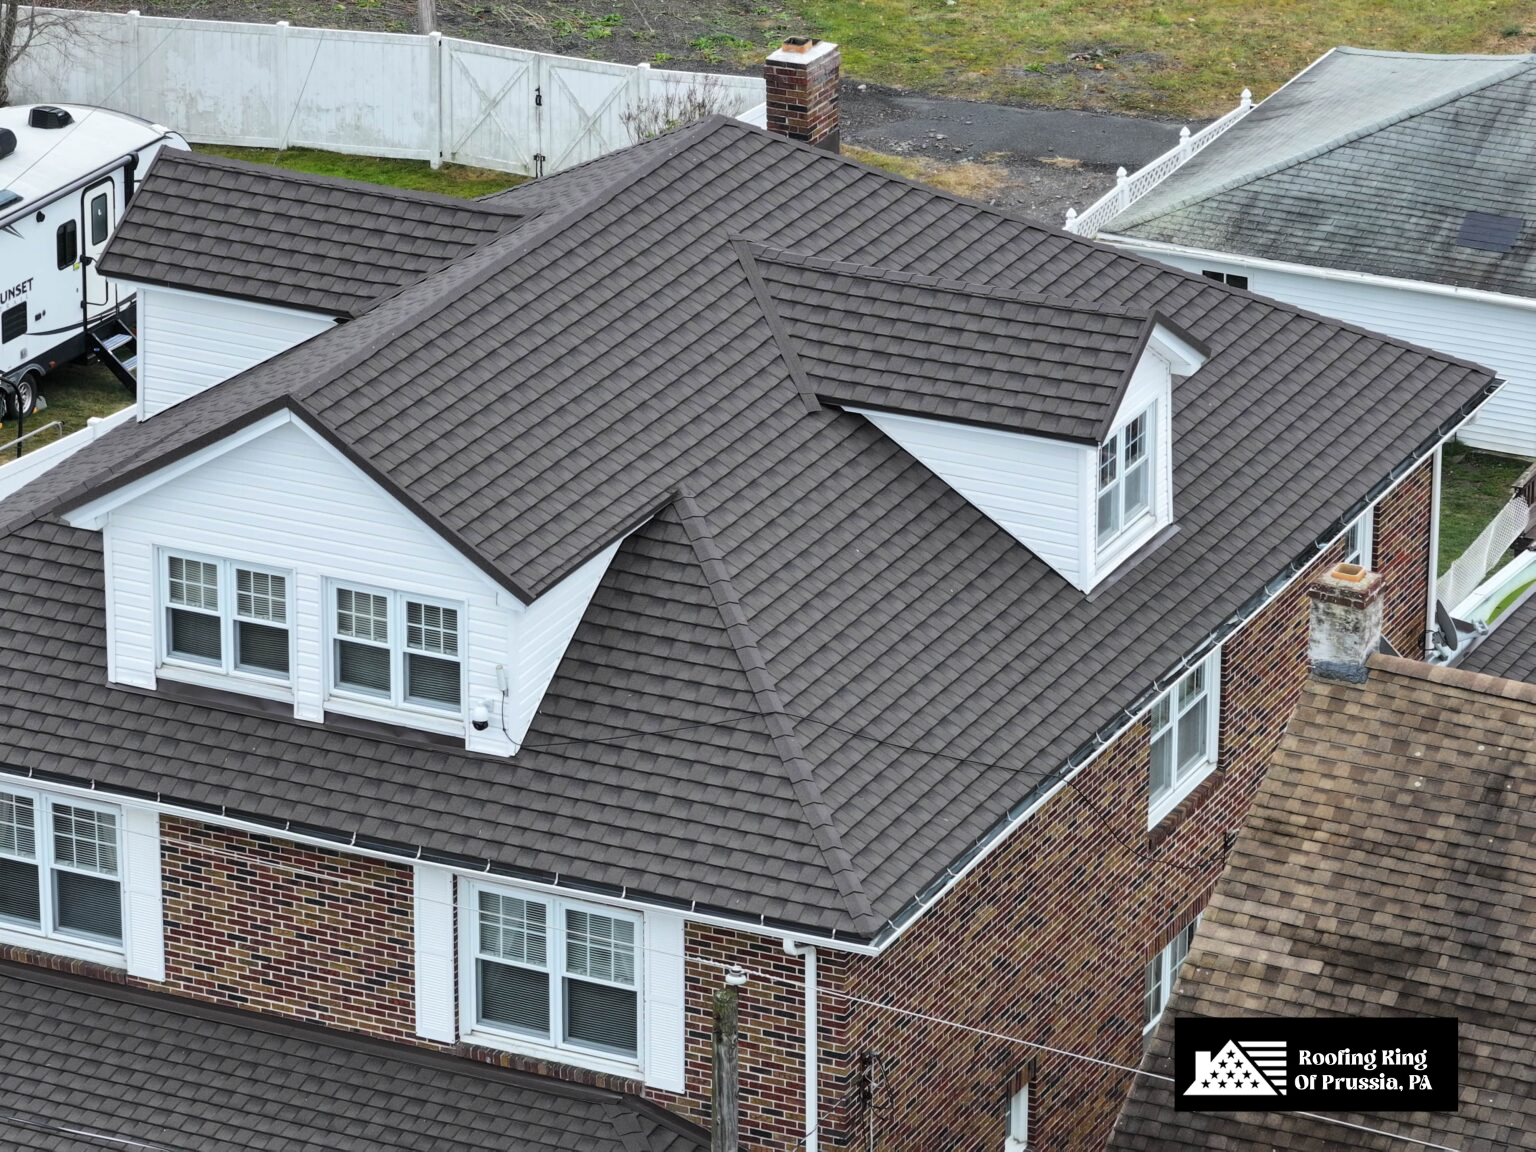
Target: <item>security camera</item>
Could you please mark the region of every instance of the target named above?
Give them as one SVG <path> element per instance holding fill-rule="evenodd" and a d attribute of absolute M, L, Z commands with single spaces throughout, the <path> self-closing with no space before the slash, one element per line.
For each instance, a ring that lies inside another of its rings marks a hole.
<path fill-rule="evenodd" d="M 484 731 L 489 727 L 490 719 L 489 710 L 484 702 L 478 702 L 473 705 L 471 712 L 471 720 L 473 728 L 477 731 Z"/>

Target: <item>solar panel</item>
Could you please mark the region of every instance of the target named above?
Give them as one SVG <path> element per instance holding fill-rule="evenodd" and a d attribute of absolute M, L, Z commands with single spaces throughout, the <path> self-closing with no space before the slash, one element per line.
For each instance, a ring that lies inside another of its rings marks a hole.
<path fill-rule="evenodd" d="M 1457 245 L 1492 252 L 1507 252 L 1514 246 L 1523 226 L 1523 220 L 1517 217 L 1469 211 L 1463 220 L 1457 240 Z"/>

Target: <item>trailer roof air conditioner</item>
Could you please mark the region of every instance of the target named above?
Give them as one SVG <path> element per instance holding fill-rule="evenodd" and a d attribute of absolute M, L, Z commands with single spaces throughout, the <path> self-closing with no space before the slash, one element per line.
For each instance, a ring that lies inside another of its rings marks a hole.
<path fill-rule="evenodd" d="M 43 105 L 33 107 L 30 111 L 28 119 L 29 127 L 40 129 L 60 129 L 68 126 L 74 121 L 70 112 L 56 106 Z"/>

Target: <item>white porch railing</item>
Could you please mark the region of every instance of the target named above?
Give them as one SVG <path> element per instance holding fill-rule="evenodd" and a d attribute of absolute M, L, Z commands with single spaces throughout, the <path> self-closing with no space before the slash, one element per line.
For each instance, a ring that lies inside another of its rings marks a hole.
<path fill-rule="evenodd" d="M 36 448 L 16 459 L 6 459 L 0 463 L 0 501 L 4 500 L 57 463 L 73 454 L 105 433 L 131 419 L 137 410 L 131 402 L 126 407 L 104 418 L 90 417 L 86 427 L 41 447 Z M 6 444 L 4 450 L 11 450 L 12 444 Z"/>
<path fill-rule="evenodd" d="M 1103 225 L 1157 185 L 1245 117 L 1254 107 L 1250 90 L 1245 88 L 1241 94 L 1239 106 L 1193 135 L 1187 127 L 1180 129 L 1180 143 L 1130 176 L 1124 167 L 1118 168 L 1116 186 L 1080 214 L 1073 209 L 1068 210 L 1064 226 L 1065 231 L 1091 238 L 1099 233 Z"/>

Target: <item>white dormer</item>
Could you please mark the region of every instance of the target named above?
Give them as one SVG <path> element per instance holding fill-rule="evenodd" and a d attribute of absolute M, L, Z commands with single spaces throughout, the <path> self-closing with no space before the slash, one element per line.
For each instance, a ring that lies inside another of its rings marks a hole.
<path fill-rule="evenodd" d="M 530 604 L 522 603 L 343 455 L 284 410 L 74 510 L 66 517 L 73 526 L 102 531 L 106 590 L 107 674 L 110 682 L 154 690 L 168 682 L 241 694 L 289 709 L 300 721 L 347 717 L 457 737 L 471 750 L 499 756 L 516 753 L 619 543 L 615 542 Z"/>
<path fill-rule="evenodd" d="M 1172 378 L 1194 373 L 1205 362 L 1202 352 L 1163 324 L 1155 324 L 1100 441 L 1092 444 L 891 412 L 852 408 L 868 419 L 1079 590 L 1090 592 L 1173 523 Z"/>

